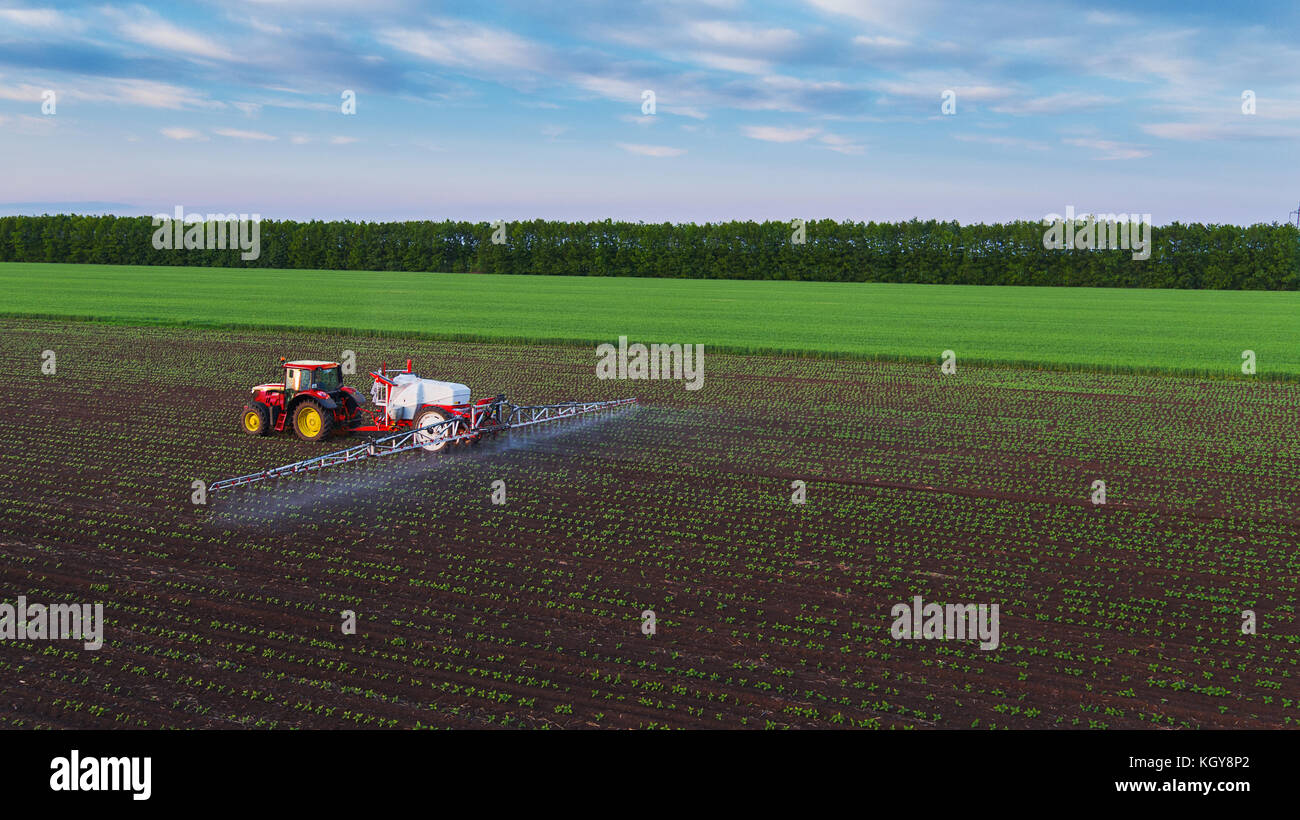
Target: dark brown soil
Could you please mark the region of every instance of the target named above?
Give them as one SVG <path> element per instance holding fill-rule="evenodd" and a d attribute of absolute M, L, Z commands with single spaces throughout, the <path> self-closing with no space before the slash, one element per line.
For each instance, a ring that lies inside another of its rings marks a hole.
<path fill-rule="evenodd" d="M 932 366 L 708 355 L 704 389 L 688 392 L 680 382 L 597 381 L 592 350 L 2 320 L 0 336 L 14 415 L 0 430 L 0 601 L 105 604 L 104 648 L 88 652 L 76 641 L 0 641 L 3 727 L 111 727 L 879 727 L 1295 727 L 1300 719 L 1296 577 L 1300 574 L 1300 385 L 973 368 L 947 378 Z M 417 371 L 526 403 L 639 396 L 639 408 L 511 435 L 444 455 L 411 453 L 235 491 L 194 506 L 191 483 L 250 472 L 349 445 L 243 436 L 237 416 L 249 386 L 267 380 L 279 355 L 336 357 L 355 349 L 360 373 L 348 382 L 369 392 L 364 370 L 414 356 Z M 1000 605 L 1000 647 L 984 652 L 971 640 L 894 640 L 890 608 L 918 596 L 928 602 Z M 57 374 L 40 373 L 42 350 L 57 352 Z M 341 634 L 342 610 L 357 613 L 357 634 Z M 1257 635 L 1241 634 L 1243 609 L 1257 614 Z M 656 635 L 640 633 L 644 609 L 657 613 Z M 807 504 L 791 504 L 793 481 L 806 482 Z M 1107 504 L 1090 501 L 1095 479 L 1107 483 Z M 490 503 L 495 480 L 507 485 L 505 506 Z"/>

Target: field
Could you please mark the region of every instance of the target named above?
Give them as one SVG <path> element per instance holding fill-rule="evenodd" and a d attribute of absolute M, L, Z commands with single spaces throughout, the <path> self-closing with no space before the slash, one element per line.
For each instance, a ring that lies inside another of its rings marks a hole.
<path fill-rule="evenodd" d="M 58 642 L 0 642 L 5 727 L 181 727 L 1256 728 L 1300 725 L 1296 579 L 1300 572 L 1300 384 L 961 365 L 951 377 L 932 364 L 708 354 L 704 389 L 688 392 L 680 382 L 597 381 L 591 348 L 458 343 L 376 336 L 109 325 L 29 319 L 0 319 L 0 361 L 22 411 L 0 429 L 0 600 L 104 601 L 109 622 L 100 652 Z M 248 385 L 268 378 L 276 355 L 335 357 L 353 348 L 361 371 L 413 355 L 419 371 L 527 402 L 639 396 L 640 407 L 442 455 L 412 454 L 257 486 L 192 505 L 190 483 L 248 472 L 332 449 L 287 438 L 249 439 L 237 430 L 237 412 Z M 1294 323 L 1271 325 L 1296 294 L 1043 292 L 1025 297 L 1034 329 L 1044 306 L 1095 311 L 1088 334 L 1113 335 L 1114 348 L 1071 342 L 1077 353 L 1133 363 L 1144 354 L 1199 368 L 1213 363 L 1217 299 L 1258 306 L 1232 316 L 1224 367 L 1234 368 L 1241 348 L 1278 349 L 1270 365 L 1300 370 Z M 72 273 L 54 265 L 40 292 L 9 267 L 0 272 L 9 309 L 202 322 L 239 307 L 200 270 L 105 271 L 74 293 Z M 627 301 L 563 315 L 524 283 L 429 275 L 439 288 L 518 289 L 505 305 L 474 302 L 459 328 L 485 334 L 495 327 L 539 337 L 627 333 L 659 341 L 699 341 L 690 315 L 630 316 Z M 879 333 L 868 291 L 825 285 L 795 304 L 772 300 L 800 345 L 867 349 Z M 919 595 L 927 602 L 1000 603 L 1001 644 L 989 651 L 970 641 L 898 640 L 891 636 L 891 607 Z M 1017 357 L 1011 340 L 1027 331 L 996 293 L 962 289 L 911 319 L 941 327 L 944 310 L 982 319 L 943 346 Z M 399 303 L 398 276 L 359 273 L 371 286 L 309 305 L 342 326 L 373 327 L 385 293 Z M 252 321 L 297 322 L 263 288 L 297 287 L 298 273 L 245 291 Z M 633 282 L 627 289 L 672 289 L 683 305 L 726 298 L 731 282 Z M 425 288 L 426 301 L 398 312 L 390 331 L 438 327 L 449 309 Z M 1156 307 L 1187 345 L 1132 339 L 1137 313 Z M 708 332 L 740 346 L 761 341 L 750 304 Z M 545 282 L 599 303 L 604 280 Z M 851 330 L 840 339 L 796 321 L 816 314 Z M 1035 355 L 1057 356 L 1078 325 L 1050 334 Z M 57 374 L 41 375 L 41 351 L 57 352 Z M 1258 634 L 1241 634 L 1242 612 L 1258 614 Z M 656 635 L 641 634 L 643 610 L 656 611 Z M 339 630 L 344 609 L 357 613 L 357 634 Z M 495 480 L 505 481 L 507 504 L 490 502 Z M 1097 479 L 1108 487 L 1104 506 L 1089 500 Z M 794 481 L 806 482 L 806 504 L 791 503 Z M 921 338 L 911 324 L 895 352 Z"/>
<path fill-rule="evenodd" d="M 960 362 L 1189 375 L 1241 376 L 1242 351 L 1255 350 L 1259 377 L 1300 379 L 1300 292 L 1111 289 L 516 276 L 0 263 L 0 296 L 6 314 L 98 318 L 125 324 L 161 323 L 273 329 L 319 328 L 448 339 L 601 343 L 626 335 L 632 340 L 705 344 L 709 350 L 801 352 L 920 362 L 935 362 L 944 350 L 954 350 Z"/>

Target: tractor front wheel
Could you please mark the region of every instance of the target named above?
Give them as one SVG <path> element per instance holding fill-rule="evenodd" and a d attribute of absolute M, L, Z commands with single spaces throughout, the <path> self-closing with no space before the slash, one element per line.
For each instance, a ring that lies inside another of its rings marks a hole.
<path fill-rule="evenodd" d="M 294 431 L 298 438 L 307 441 L 318 441 L 324 439 L 331 431 L 333 423 L 333 414 L 327 414 L 317 401 L 308 399 L 301 402 L 296 408 L 293 415 Z"/>
<path fill-rule="evenodd" d="M 244 407 L 241 418 L 241 427 L 247 435 L 261 436 L 267 435 L 270 428 L 270 415 L 269 408 L 261 402 L 257 402 Z"/>

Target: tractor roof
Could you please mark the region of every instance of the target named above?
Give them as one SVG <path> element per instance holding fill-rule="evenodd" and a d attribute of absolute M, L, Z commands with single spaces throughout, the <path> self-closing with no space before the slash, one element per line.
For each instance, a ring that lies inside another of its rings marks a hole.
<path fill-rule="evenodd" d="M 307 368 L 311 369 L 324 368 L 330 368 L 337 367 L 339 363 L 317 360 L 298 360 L 285 363 L 284 367 Z"/>

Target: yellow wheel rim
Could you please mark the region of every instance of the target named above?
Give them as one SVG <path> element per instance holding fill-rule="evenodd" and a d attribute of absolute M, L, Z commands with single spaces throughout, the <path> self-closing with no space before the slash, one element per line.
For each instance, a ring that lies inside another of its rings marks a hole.
<path fill-rule="evenodd" d="M 251 432 L 256 432 L 260 426 L 260 417 L 253 411 L 247 411 L 244 417 L 244 423 L 247 430 Z"/>
<path fill-rule="evenodd" d="M 314 436 L 320 432 L 322 425 L 322 420 L 320 415 L 315 408 L 309 408 L 302 409 L 299 415 L 299 425 L 305 435 Z"/>

